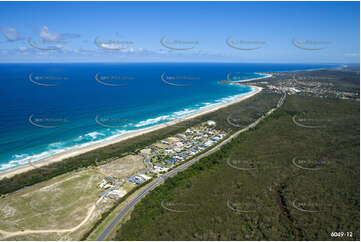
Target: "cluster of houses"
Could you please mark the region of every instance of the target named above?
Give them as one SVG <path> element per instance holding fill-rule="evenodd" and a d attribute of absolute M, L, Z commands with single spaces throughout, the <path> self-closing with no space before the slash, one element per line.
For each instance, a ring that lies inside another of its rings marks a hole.
<path fill-rule="evenodd" d="M 125 182 L 129 182 L 138 185 L 151 179 L 151 176 L 169 171 L 174 165 L 194 156 L 205 149 L 217 143 L 225 137 L 226 133 L 216 130 L 215 127 L 216 123 L 213 121 L 209 121 L 199 126 L 187 129 L 184 133 L 180 133 L 174 136 L 160 141 L 159 144 L 152 145 L 140 151 L 140 154 L 146 157 L 145 161 L 149 165 L 147 169 L 136 173 L 125 179 L 118 179 L 111 176 L 105 177 L 98 185 L 99 189 L 106 190 L 99 195 L 109 199 L 117 200 L 125 195 L 125 190 L 118 188 Z M 156 159 L 149 162 L 149 157 L 155 157 Z"/>
<path fill-rule="evenodd" d="M 111 199 L 116 200 L 120 198 L 125 195 L 123 190 L 116 190 L 126 181 L 123 179 L 118 179 L 114 177 L 110 176 L 106 176 L 106 177 L 102 179 L 102 180 L 98 185 L 98 186 L 100 189 L 105 190 L 98 195 L 101 197 L 103 197 Z"/>
<path fill-rule="evenodd" d="M 114 187 L 115 184 L 122 183 L 125 181 L 121 179 L 120 180 L 111 176 L 106 176 L 106 177 L 102 179 L 102 180 L 98 185 L 98 187 L 102 189 L 106 189 Z"/>
<path fill-rule="evenodd" d="M 153 168 L 153 172 L 158 173 L 167 172 L 170 168 L 160 166 L 154 165 Z"/>
<path fill-rule="evenodd" d="M 297 77 L 293 76 L 293 78 L 287 79 L 283 79 L 273 85 L 266 85 L 267 88 L 273 92 L 281 94 L 285 92 L 289 95 L 295 95 L 295 94 L 307 96 L 315 96 L 323 98 L 326 97 L 334 97 L 344 99 L 354 99 L 359 102 L 359 92 L 346 92 L 339 90 L 335 88 L 333 83 L 329 82 L 325 82 L 313 81 L 312 77 Z M 262 82 L 257 82 L 256 85 Z"/>
<path fill-rule="evenodd" d="M 160 154 L 168 158 L 162 161 L 163 164 L 167 166 L 172 166 L 178 162 L 181 162 L 193 156 L 223 139 L 227 134 L 217 130 L 213 127 L 217 124 L 213 121 L 208 121 L 208 122 L 198 127 L 192 128 L 187 129 L 184 133 L 180 133 L 176 135 L 167 139 L 161 141 L 162 146 L 151 146 L 153 154 L 156 156 Z M 156 173 L 159 173 L 160 170 L 165 168 L 158 165 Z"/>
<path fill-rule="evenodd" d="M 107 199 L 117 200 L 124 196 L 127 192 L 123 189 L 119 189 L 122 184 L 127 181 L 133 183 L 137 185 L 142 183 L 152 178 L 142 173 L 138 173 L 138 174 L 133 175 L 125 179 L 118 179 L 114 177 L 110 176 L 106 176 L 98 185 L 98 187 L 104 191 L 99 194 L 99 197 L 103 197 Z"/>
<path fill-rule="evenodd" d="M 142 183 L 146 181 L 151 179 L 151 177 L 141 173 L 128 177 L 128 179 L 127 180 L 132 183 L 137 184 L 137 185 Z"/>

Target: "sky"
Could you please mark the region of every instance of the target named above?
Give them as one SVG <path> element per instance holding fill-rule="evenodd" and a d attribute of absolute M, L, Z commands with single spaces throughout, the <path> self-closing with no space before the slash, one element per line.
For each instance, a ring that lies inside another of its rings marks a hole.
<path fill-rule="evenodd" d="M 43 62 L 47 63 L 64 62 L 209 62 L 300 63 L 360 63 L 360 2 L 355 2 L 0 2 L 0 63 L 25 62 Z"/>

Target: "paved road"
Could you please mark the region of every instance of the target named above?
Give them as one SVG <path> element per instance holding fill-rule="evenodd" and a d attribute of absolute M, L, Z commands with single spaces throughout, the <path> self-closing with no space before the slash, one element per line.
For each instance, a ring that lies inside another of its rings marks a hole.
<path fill-rule="evenodd" d="M 127 214 L 129 210 L 133 207 L 144 197 L 152 190 L 159 185 L 165 180 L 181 171 L 185 170 L 196 162 L 205 157 L 217 151 L 224 145 L 232 141 L 236 137 L 240 134 L 247 131 L 252 128 L 253 128 L 264 119 L 276 110 L 283 104 L 286 97 L 286 93 L 285 92 L 279 101 L 276 108 L 271 109 L 267 114 L 258 119 L 254 122 L 246 127 L 238 131 L 214 147 L 208 151 L 181 165 L 175 168 L 166 174 L 162 175 L 149 185 L 133 199 L 130 203 L 125 206 L 111 222 L 105 229 L 97 238 L 96 241 L 104 241 L 113 229 L 123 217 Z"/>
<path fill-rule="evenodd" d="M 151 172 L 153 167 L 151 162 L 150 161 L 153 156 L 146 155 L 145 158 L 145 160 L 144 161 L 147 167 L 147 172 Z"/>

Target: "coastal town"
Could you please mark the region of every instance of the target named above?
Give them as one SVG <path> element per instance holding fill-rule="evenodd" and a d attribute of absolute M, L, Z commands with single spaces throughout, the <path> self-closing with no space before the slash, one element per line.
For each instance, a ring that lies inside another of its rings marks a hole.
<path fill-rule="evenodd" d="M 145 169 L 139 169 L 134 173 L 125 178 L 121 178 L 114 176 L 105 176 L 98 185 L 99 193 L 99 197 L 102 197 L 104 202 L 111 200 L 117 200 L 121 198 L 126 194 L 126 190 L 121 188 L 127 184 L 140 185 L 169 171 L 200 153 L 206 149 L 218 143 L 227 136 L 227 133 L 216 129 L 216 123 L 209 119 L 208 121 L 187 129 L 183 132 L 159 141 L 136 152 L 136 155 L 143 157 Z"/>
<path fill-rule="evenodd" d="M 318 76 L 316 77 L 310 76 L 310 72 L 304 72 L 295 72 L 291 73 L 277 72 L 271 72 L 269 77 L 252 81 L 253 82 L 241 83 L 241 85 L 254 85 L 263 87 L 267 91 L 280 94 L 285 92 L 289 95 L 294 95 L 311 96 L 323 98 L 351 99 L 359 101 L 360 96 L 359 89 L 349 89 L 341 88 L 333 82 L 337 77 L 331 76 Z"/>

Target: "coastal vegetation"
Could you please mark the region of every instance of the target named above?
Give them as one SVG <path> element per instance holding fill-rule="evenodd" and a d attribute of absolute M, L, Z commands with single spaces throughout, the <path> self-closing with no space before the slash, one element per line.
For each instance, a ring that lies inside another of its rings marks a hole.
<path fill-rule="evenodd" d="M 254 129 L 241 135 L 230 143 L 223 146 L 221 150 L 201 160 L 183 172 L 176 175 L 154 190 L 137 205 L 131 215 L 131 219 L 119 226 L 115 240 L 334 240 L 359 240 L 359 181 L 360 171 L 359 102 L 350 100 L 328 99 L 293 95 L 287 97 L 285 104 L 277 111 Z M 292 120 L 296 115 L 298 122 L 321 127 L 315 128 L 306 128 L 298 125 Z M 336 237 L 334 232 L 345 232 L 343 237 Z"/>

